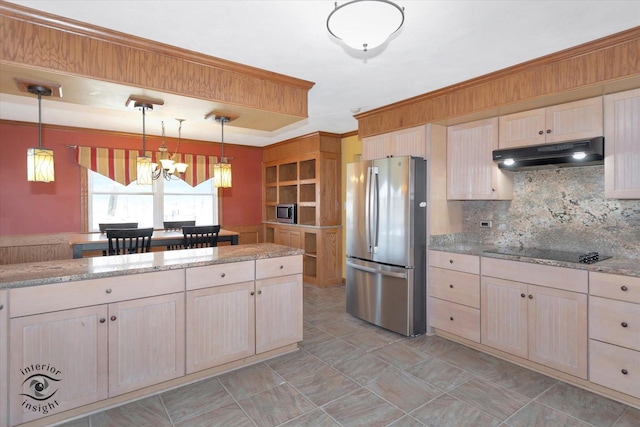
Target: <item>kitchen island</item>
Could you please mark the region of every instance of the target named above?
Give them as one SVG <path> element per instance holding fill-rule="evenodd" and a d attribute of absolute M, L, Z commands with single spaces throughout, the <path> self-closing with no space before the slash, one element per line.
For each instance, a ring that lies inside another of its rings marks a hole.
<path fill-rule="evenodd" d="M 429 323 L 438 335 L 635 407 L 640 408 L 640 294 L 640 259 L 599 256 L 601 260 L 591 264 L 578 262 L 582 254 L 562 251 L 504 247 L 471 243 L 457 243 L 429 247 L 428 288 Z"/>
<path fill-rule="evenodd" d="M 47 425 L 160 392 L 296 350 L 302 336 L 302 250 L 274 244 L 243 245 L 35 263 L 3 265 L 0 270 L 0 425 Z"/>

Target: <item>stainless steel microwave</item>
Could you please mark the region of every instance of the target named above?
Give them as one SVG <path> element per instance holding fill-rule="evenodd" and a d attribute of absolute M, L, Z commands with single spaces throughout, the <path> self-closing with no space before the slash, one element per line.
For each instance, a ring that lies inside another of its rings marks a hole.
<path fill-rule="evenodd" d="M 277 204 L 276 207 L 276 218 L 277 222 L 295 224 L 297 223 L 297 204 Z"/>

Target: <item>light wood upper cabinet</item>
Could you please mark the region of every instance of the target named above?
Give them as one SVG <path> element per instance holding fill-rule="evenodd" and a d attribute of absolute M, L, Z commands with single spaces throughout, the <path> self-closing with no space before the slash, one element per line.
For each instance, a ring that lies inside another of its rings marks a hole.
<path fill-rule="evenodd" d="M 603 135 L 603 105 L 602 96 L 578 101 L 503 116 L 499 117 L 499 145 L 500 149 L 584 139 Z"/>
<path fill-rule="evenodd" d="M 369 160 L 389 157 L 408 156 L 413 156 L 427 158 L 427 150 L 425 126 L 419 126 L 411 128 L 405 129 L 362 139 L 362 160 Z"/>
<path fill-rule="evenodd" d="M 109 305 L 109 393 L 110 397 L 180 377 L 185 374 L 185 326 L 184 293 L 172 294 L 120 302 Z"/>
<path fill-rule="evenodd" d="M 498 118 L 497 117 L 447 127 L 447 198 L 451 200 L 507 200 L 513 197 L 512 172 L 502 172 L 492 158 L 492 151 L 498 148 Z"/>
<path fill-rule="evenodd" d="M 604 112 L 605 120 L 604 130 L 605 140 L 605 198 L 640 199 L 640 88 L 629 91 L 606 95 Z"/>
<path fill-rule="evenodd" d="M 108 364 L 107 341 L 109 324 L 107 322 L 107 305 L 94 306 L 15 318 L 10 320 L 11 338 L 11 365 L 10 386 L 11 426 L 44 416 L 41 412 L 30 410 L 28 405 L 37 406 L 40 402 L 19 393 L 35 396 L 35 390 L 30 388 L 30 381 L 26 381 L 31 375 L 41 373 L 31 367 L 47 363 L 53 370 L 44 372 L 52 379 L 48 379 L 40 393 L 42 397 L 55 394 L 56 411 L 67 410 L 108 398 Z"/>

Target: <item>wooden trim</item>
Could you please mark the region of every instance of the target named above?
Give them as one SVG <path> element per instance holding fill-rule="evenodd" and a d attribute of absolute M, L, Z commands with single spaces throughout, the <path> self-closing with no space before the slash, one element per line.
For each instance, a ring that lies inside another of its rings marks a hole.
<path fill-rule="evenodd" d="M 640 86 L 640 26 L 622 32 L 482 76 L 353 116 L 358 120 L 360 137 L 362 138 L 428 123 L 451 124 L 551 105 L 628 89 Z"/>
<path fill-rule="evenodd" d="M 89 201 L 88 178 L 88 169 L 80 165 L 80 196 L 81 232 L 85 233 L 89 232 L 89 224 L 88 220 L 89 212 L 89 206 L 88 199 Z"/>
<path fill-rule="evenodd" d="M 0 6 L 0 39 L 4 40 L 0 48 L 0 61 L 36 68 L 160 91 L 301 117 L 308 117 L 308 92 L 315 83 L 221 59 L 138 37 L 1 1 Z"/>

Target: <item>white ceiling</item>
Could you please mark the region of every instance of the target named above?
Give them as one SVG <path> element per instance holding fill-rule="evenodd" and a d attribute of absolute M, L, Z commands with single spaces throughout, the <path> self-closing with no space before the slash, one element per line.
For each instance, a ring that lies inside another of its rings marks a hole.
<path fill-rule="evenodd" d="M 405 25 L 384 45 L 365 53 L 347 48 L 327 33 L 326 18 L 334 7 L 334 1 L 290 1 L 124 0 L 11 0 L 16 4 L 252 66 L 314 82 L 315 86 L 309 91 L 309 118 L 271 132 L 245 129 L 229 125 L 225 127 L 225 142 L 253 146 L 263 146 L 319 130 L 340 133 L 357 130 L 353 110 L 367 111 L 640 25 L 640 0 L 538 1 L 506 1 L 463 0 L 435 1 L 396 0 L 397 4 L 405 8 Z M 141 133 L 141 117 L 129 111 L 120 111 L 125 99 L 115 107 L 88 108 L 50 99 L 43 99 L 43 123 Z M 147 133 L 160 135 L 160 120 L 167 122 L 167 136 L 177 136 L 177 117 L 187 117 L 182 130 L 183 138 L 220 141 L 219 124 L 204 120 L 202 111 L 188 113 L 172 107 L 165 101 L 165 106 L 147 114 Z M 0 94 L 0 119 L 37 122 L 37 103 L 32 95 L 23 96 Z"/>

